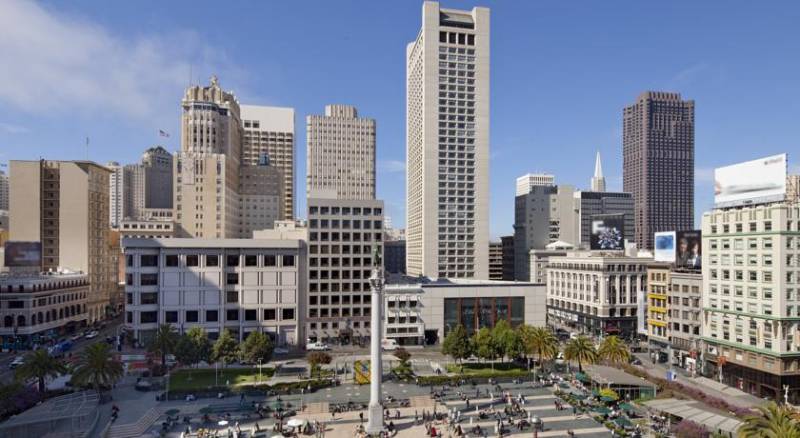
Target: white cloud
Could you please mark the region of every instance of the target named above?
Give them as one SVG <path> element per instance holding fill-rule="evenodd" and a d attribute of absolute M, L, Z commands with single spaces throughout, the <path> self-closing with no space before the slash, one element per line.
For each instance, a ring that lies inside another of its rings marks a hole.
<path fill-rule="evenodd" d="M 379 161 L 378 166 L 380 171 L 392 173 L 397 172 L 405 172 L 406 168 L 406 164 L 404 161 L 396 160 L 386 160 L 384 161 Z"/>
<path fill-rule="evenodd" d="M 109 113 L 141 119 L 153 119 L 158 116 L 154 112 L 169 110 L 169 114 L 175 115 L 178 99 L 188 82 L 192 62 L 196 71 L 209 71 L 210 60 L 224 55 L 202 44 L 193 32 L 182 32 L 129 39 L 114 34 L 111 30 L 83 18 L 52 11 L 32 1 L 5 0 L 0 7 L 0 48 L 4 61 L 0 73 L 0 102 L 26 112 L 70 112 Z"/>
<path fill-rule="evenodd" d="M 28 128 L 24 126 L 7 123 L 0 122 L 0 132 L 8 134 L 22 134 L 30 132 Z"/>

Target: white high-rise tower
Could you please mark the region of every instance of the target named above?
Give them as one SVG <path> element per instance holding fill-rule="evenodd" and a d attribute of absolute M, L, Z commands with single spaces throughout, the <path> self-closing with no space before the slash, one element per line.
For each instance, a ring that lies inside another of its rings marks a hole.
<path fill-rule="evenodd" d="M 596 158 L 594 175 L 591 180 L 591 191 L 596 192 L 606 192 L 606 183 L 605 179 L 603 175 L 600 155 L 599 150 L 596 154 Z"/>
<path fill-rule="evenodd" d="M 489 108 L 490 10 L 479 6 L 468 11 L 439 8 L 438 2 L 424 2 L 421 29 L 416 39 L 407 46 L 407 274 L 435 277 L 488 279 L 489 199 Z"/>

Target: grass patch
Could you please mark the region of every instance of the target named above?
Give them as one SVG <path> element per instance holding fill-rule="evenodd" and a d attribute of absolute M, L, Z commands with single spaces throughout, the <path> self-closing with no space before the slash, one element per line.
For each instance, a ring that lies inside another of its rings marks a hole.
<path fill-rule="evenodd" d="M 527 373 L 527 368 L 514 363 L 507 362 L 505 363 L 495 363 L 493 368 L 491 364 L 481 363 L 447 364 L 446 368 L 449 373 L 463 374 L 465 376 L 479 375 L 483 376 L 490 375 L 498 377 L 507 376 L 518 376 L 522 373 Z"/>
<path fill-rule="evenodd" d="M 232 388 L 248 384 L 254 384 L 258 383 L 259 373 L 257 368 L 229 368 L 216 370 L 217 376 L 215 381 L 215 369 L 182 369 L 170 374 L 169 383 L 170 390 L 184 390 L 203 389 L 215 386 L 215 382 L 220 386 L 226 386 L 226 381 L 230 383 L 228 386 Z M 273 368 L 263 367 L 261 371 L 261 382 L 263 383 L 273 375 L 276 370 Z"/>

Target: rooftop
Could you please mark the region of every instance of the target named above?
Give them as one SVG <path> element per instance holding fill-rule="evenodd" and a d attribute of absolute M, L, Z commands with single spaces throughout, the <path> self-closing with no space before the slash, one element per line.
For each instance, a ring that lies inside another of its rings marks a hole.
<path fill-rule="evenodd" d="M 297 248 L 301 245 L 299 239 L 216 239 L 194 238 L 158 238 L 154 239 L 146 238 L 124 238 L 121 245 L 126 248 L 232 248 Z"/>
<path fill-rule="evenodd" d="M 504 286 L 521 287 L 536 285 L 541 285 L 538 283 L 517 281 L 485 280 L 452 278 L 444 278 L 416 277 L 400 274 L 387 274 L 387 289 L 393 288 L 398 289 L 415 286 L 438 287 L 450 287 L 465 286 L 488 287 Z"/>

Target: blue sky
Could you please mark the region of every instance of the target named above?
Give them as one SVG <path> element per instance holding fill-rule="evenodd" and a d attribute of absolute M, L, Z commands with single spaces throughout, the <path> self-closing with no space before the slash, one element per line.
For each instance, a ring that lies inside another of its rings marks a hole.
<path fill-rule="evenodd" d="M 421 1 L 236 1 L 230 2 L 176 1 L 107 2 L 95 0 L 29 2 L 6 0 L 0 5 L 0 163 L 10 159 L 86 159 L 85 137 L 90 136 L 90 160 L 132 162 L 150 145 L 163 142 L 170 151 L 179 149 L 179 101 L 191 75 L 203 83 L 215 72 L 224 87 L 235 91 L 241 103 L 289 106 L 296 108 L 299 211 L 304 209 L 305 115 L 322 113 L 325 103 L 355 104 L 362 115 L 378 119 L 378 191 L 396 225 L 404 225 L 405 102 L 405 45 L 417 35 L 420 23 Z M 610 189 L 621 189 L 621 109 L 645 89 L 676 91 L 696 102 L 696 218 L 711 206 L 713 167 L 789 151 L 792 171 L 800 172 L 800 3 L 735 1 L 608 2 L 555 1 L 441 2 L 445 7 L 468 8 L 480 4 L 492 8 L 491 109 L 491 236 L 512 233 L 514 181 L 519 174 L 540 171 L 553 172 L 560 183 L 588 186 L 595 151 L 600 149 Z M 174 134 L 167 140 L 157 138 L 158 128 Z"/>

